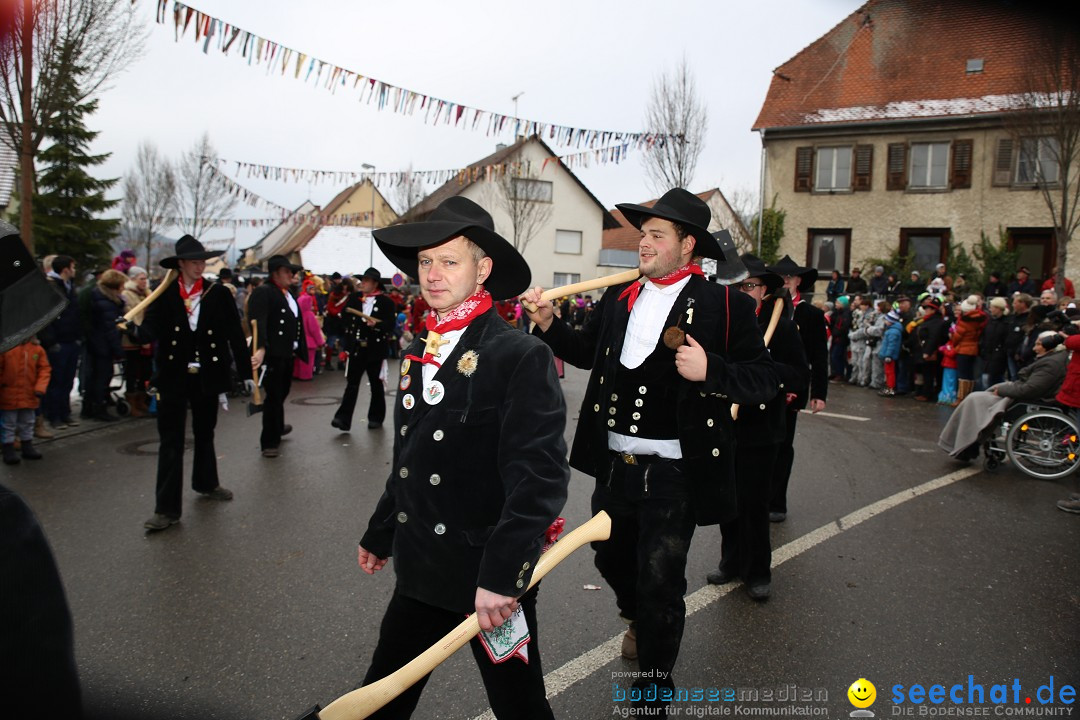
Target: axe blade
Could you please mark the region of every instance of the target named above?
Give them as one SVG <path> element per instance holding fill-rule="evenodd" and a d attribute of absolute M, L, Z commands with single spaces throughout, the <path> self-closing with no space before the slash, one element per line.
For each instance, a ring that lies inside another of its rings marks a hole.
<path fill-rule="evenodd" d="M 736 248 L 729 231 L 725 229 L 712 234 L 720 246 L 724 259 L 717 259 L 716 281 L 720 284 L 729 285 L 740 282 L 749 276 L 748 270 L 740 259 Z"/>
<path fill-rule="evenodd" d="M 296 719 L 297 720 L 321 720 L 319 713 L 322 708 L 319 704 L 315 704 Z"/>
<path fill-rule="evenodd" d="M 250 417 L 254 415 L 263 411 L 263 405 L 260 403 L 256 404 L 254 400 L 248 402 L 247 409 L 247 416 Z"/>

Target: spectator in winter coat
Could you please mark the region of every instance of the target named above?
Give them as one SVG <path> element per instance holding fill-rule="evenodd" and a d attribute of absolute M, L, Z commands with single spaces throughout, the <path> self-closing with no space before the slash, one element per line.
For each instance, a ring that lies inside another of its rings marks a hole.
<path fill-rule="evenodd" d="M 326 343 L 326 339 L 319 325 L 315 311 L 316 302 L 314 295 L 315 285 L 307 285 L 297 299 L 298 306 L 306 339 L 308 354 L 306 361 L 299 358 L 294 358 L 293 377 L 300 380 L 312 380 L 319 354 Z"/>
<path fill-rule="evenodd" d="M 900 296 L 903 292 L 903 285 L 895 273 L 891 273 L 887 276 L 886 285 L 886 297 L 891 300 L 894 300 Z"/>
<path fill-rule="evenodd" d="M 1020 371 L 1017 381 L 993 385 L 989 390 L 971 393 L 956 409 L 939 436 L 938 445 L 952 456 L 962 460 L 971 460 L 978 456 L 980 440 L 984 432 L 996 424 L 996 420 L 1012 402 L 1050 402 L 1059 392 L 1067 375 L 1068 354 L 1061 335 L 1054 331 L 1044 331 L 1038 337 L 1035 344 L 1036 361 Z"/>
<path fill-rule="evenodd" d="M 990 315 L 979 341 L 979 354 L 983 362 L 983 369 L 980 386 L 984 389 L 1004 381 L 1008 368 L 1006 346 L 1010 330 L 1010 319 L 1007 314 L 1007 301 L 1002 297 L 993 297 L 989 302 Z"/>
<path fill-rule="evenodd" d="M 879 265 L 874 268 L 874 273 L 869 282 L 869 293 L 876 299 L 883 298 L 886 294 L 888 290 L 888 279 L 884 274 L 884 267 Z"/>
<path fill-rule="evenodd" d="M 1049 277 L 1043 283 L 1041 287 L 1041 291 L 1052 290 L 1056 291 L 1055 284 L 1055 280 L 1058 268 L 1056 266 L 1051 269 Z M 1069 297 L 1074 298 L 1076 297 L 1074 285 L 1070 279 L 1064 278 L 1064 293 L 1057 293 L 1061 297 Z"/>
<path fill-rule="evenodd" d="M 939 348 L 946 343 L 947 335 L 947 328 L 942 312 L 942 302 L 933 296 L 925 299 L 920 308 L 920 317 L 913 322 L 914 328 L 909 325 L 909 334 L 914 338 L 914 370 L 916 377 L 915 400 L 926 401 L 935 400 L 938 394 L 941 369 L 940 365 L 941 359 Z"/>
<path fill-rule="evenodd" d="M 905 294 L 912 298 L 916 298 L 926 290 L 926 283 L 922 281 L 919 271 L 913 270 L 908 281 L 905 285 Z"/>
<path fill-rule="evenodd" d="M 110 383 L 113 372 L 113 363 L 124 359 L 124 351 L 116 324 L 123 311 L 124 302 L 120 292 L 128 280 L 123 272 L 110 269 L 103 273 L 89 295 L 90 329 L 86 338 L 87 386 L 85 390 L 84 401 L 89 408 L 89 417 L 104 421 L 114 421 L 119 418 L 109 413 L 106 403 Z"/>
<path fill-rule="evenodd" d="M 897 366 L 901 351 L 902 333 L 902 319 L 899 312 L 894 309 L 884 315 L 884 332 L 880 346 L 875 356 L 875 362 L 880 366 L 885 379 L 885 386 L 878 394 L 884 397 L 895 396 L 897 386 Z"/>
<path fill-rule="evenodd" d="M 1010 331 L 1005 343 L 1009 379 L 1016 379 L 1020 365 L 1020 356 L 1023 342 L 1027 335 L 1027 326 L 1030 310 L 1033 304 L 1033 299 L 1028 293 L 1018 293 L 1013 296 L 1012 311 L 1010 322 Z"/>
<path fill-rule="evenodd" d="M 138 343 L 126 335 L 122 335 L 122 344 L 125 354 L 125 393 L 132 417 L 147 417 L 149 410 L 149 400 L 146 391 L 152 372 L 152 345 Z M 134 265 L 127 273 L 129 278 L 121 294 L 124 301 L 123 312 L 127 312 L 150 295 L 147 270 Z"/>
<path fill-rule="evenodd" d="M 39 338 L 47 353 L 52 372 L 44 403 L 43 413 L 46 420 L 55 428 L 63 428 L 79 422 L 71 416 L 70 397 L 76 375 L 81 350 L 82 334 L 76 292 L 72 283 L 76 273 L 75 259 L 65 255 L 57 255 L 52 262 L 48 280 L 58 292 L 68 300 L 68 304 L 58 317 L 39 333 Z"/>
<path fill-rule="evenodd" d="M 988 317 L 981 307 L 980 297 L 972 294 L 961 303 L 961 314 L 956 323 L 956 331 L 950 336 L 950 342 L 956 350 L 957 374 L 958 386 L 957 399 L 962 400 L 966 395 L 974 390 L 975 366 L 979 353 L 979 340 L 987 323 Z"/>
<path fill-rule="evenodd" d="M 867 293 L 869 290 L 866 280 L 861 277 L 861 269 L 857 267 L 851 271 L 851 275 L 847 282 L 847 292 L 849 296 L 860 293 Z"/>
<path fill-rule="evenodd" d="M 848 309 L 851 300 L 846 296 L 840 296 L 836 301 L 834 308 L 828 319 L 828 329 L 831 340 L 830 353 L 830 380 L 843 381 L 847 379 L 847 361 L 848 337 L 851 325 L 851 314 Z"/>
<path fill-rule="evenodd" d="M 42 455 L 33 447 L 33 434 L 36 410 L 47 389 L 51 373 L 46 353 L 34 337 L 0 355 L 0 441 L 2 445 L 3 463 L 11 465 L 18 464 L 21 460 L 15 453 L 14 442 L 16 437 L 20 440 L 22 457 L 28 459 L 41 459 Z"/>
<path fill-rule="evenodd" d="M 983 294 L 985 298 L 1000 297 L 1008 297 L 1007 289 L 1005 285 L 1001 280 L 1001 274 L 995 271 L 989 272 L 989 279 L 987 284 L 984 288 Z"/>
<path fill-rule="evenodd" d="M 827 285 L 826 292 L 826 300 L 834 303 L 837 298 L 845 293 L 845 282 L 838 270 L 831 271 L 831 277 Z"/>
<path fill-rule="evenodd" d="M 1037 292 L 1034 282 L 1030 280 L 1030 272 L 1027 267 L 1021 267 L 1016 272 L 1015 278 L 1009 285 L 1007 289 L 1007 294 L 1012 297 L 1017 293 L 1024 293 L 1029 295 L 1033 295 Z"/>

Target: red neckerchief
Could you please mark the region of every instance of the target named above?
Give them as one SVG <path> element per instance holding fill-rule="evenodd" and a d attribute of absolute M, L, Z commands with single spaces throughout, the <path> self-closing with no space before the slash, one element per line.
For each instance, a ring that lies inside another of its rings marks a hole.
<path fill-rule="evenodd" d="M 435 360 L 439 347 L 442 334 L 467 327 L 472 320 L 486 312 L 493 307 L 492 295 L 482 288 L 449 312 L 440 321 L 435 310 L 430 310 L 425 319 L 426 339 L 425 351 L 422 358 L 412 355 L 406 355 L 407 359 L 418 361 L 422 364 L 429 363 L 441 368 L 441 364 Z"/>
<path fill-rule="evenodd" d="M 682 267 L 666 274 L 658 278 L 650 278 L 647 280 L 658 285 L 671 285 L 690 275 L 705 276 L 700 266 L 694 263 L 690 263 Z M 628 310 L 632 310 L 634 304 L 641 290 L 643 283 L 640 280 L 632 282 L 618 297 L 618 301 L 628 297 Z"/>
<path fill-rule="evenodd" d="M 793 305 L 797 305 L 801 300 L 801 295 L 797 290 L 792 297 L 792 301 Z"/>
<path fill-rule="evenodd" d="M 348 299 L 349 295 L 346 293 L 331 293 L 328 299 L 327 314 L 333 316 L 338 316 L 342 311 L 344 306 Z"/>
<path fill-rule="evenodd" d="M 194 304 L 188 298 L 201 296 L 203 285 L 203 280 L 200 276 L 196 281 L 189 292 L 185 289 L 183 280 L 181 278 L 178 283 L 180 295 L 184 303 L 185 310 L 188 315 L 192 315 L 194 310 Z"/>

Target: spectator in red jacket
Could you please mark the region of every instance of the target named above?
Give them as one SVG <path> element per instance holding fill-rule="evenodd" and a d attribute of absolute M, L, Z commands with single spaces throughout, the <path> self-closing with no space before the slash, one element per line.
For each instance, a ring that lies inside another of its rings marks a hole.
<path fill-rule="evenodd" d="M 1055 290 L 1055 279 L 1057 272 L 1057 266 L 1051 269 L 1048 279 L 1044 281 L 1041 287 L 1041 291 L 1050 290 Z M 1064 278 L 1064 283 L 1065 293 L 1058 292 L 1056 296 L 1063 297 L 1076 298 L 1075 289 L 1071 280 Z"/>

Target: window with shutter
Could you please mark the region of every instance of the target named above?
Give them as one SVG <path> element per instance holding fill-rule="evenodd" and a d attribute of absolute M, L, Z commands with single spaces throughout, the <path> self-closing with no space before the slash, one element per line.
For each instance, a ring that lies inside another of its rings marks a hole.
<path fill-rule="evenodd" d="M 886 190 L 905 190 L 907 183 L 907 145 L 903 143 L 888 144 L 887 153 L 887 175 Z"/>
<path fill-rule="evenodd" d="M 972 178 L 973 140 L 955 140 L 952 145 L 952 156 L 950 184 L 953 189 L 965 189 L 971 187 Z"/>
<path fill-rule="evenodd" d="M 855 148 L 855 174 L 854 191 L 871 191 L 873 145 L 857 145 Z"/>
<path fill-rule="evenodd" d="M 1010 185 L 1011 181 L 1013 158 L 1013 140 L 1010 138 L 999 138 L 997 146 L 997 151 L 995 155 L 995 163 L 992 184 L 996 186 L 1006 186 Z"/>
<path fill-rule="evenodd" d="M 814 151 L 813 147 L 797 147 L 796 152 L 795 181 L 795 192 L 809 192 L 811 189 L 811 184 L 813 173 L 813 165 Z"/>

